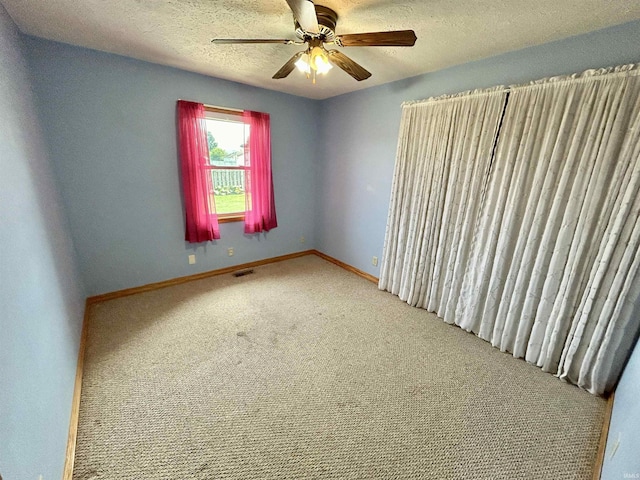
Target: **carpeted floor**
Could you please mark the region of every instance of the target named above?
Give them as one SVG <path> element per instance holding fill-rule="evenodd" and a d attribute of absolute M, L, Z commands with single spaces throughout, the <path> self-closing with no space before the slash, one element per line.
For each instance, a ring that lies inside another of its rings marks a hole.
<path fill-rule="evenodd" d="M 605 409 L 605 401 L 567 384 L 420 309 L 413 308 L 359 277 L 312 255 L 256 268 L 254 274 L 237 278 L 225 275 L 94 305 L 89 323 L 74 479 L 488 479 L 590 479 Z"/>

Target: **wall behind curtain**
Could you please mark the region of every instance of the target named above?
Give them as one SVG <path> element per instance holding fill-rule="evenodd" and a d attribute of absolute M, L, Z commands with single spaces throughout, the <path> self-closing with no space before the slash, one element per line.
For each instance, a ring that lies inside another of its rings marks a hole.
<path fill-rule="evenodd" d="M 89 295 L 93 295 L 313 248 L 315 227 L 314 192 L 315 187 L 317 102 L 301 98 L 109 54 L 33 38 L 26 38 L 28 56 L 39 108 L 43 115 L 46 138 L 50 147 Z M 265 235 L 245 236 L 243 222 L 221 224 L 221 241 L 193 246 L 184 242 L 184 220 L 177 158 L 176 99 L 190 100 L 213 105 L 268 112 L 271 117 L 275 199 L 279 226 Z M 188 266 L 187 255 L 196 253 L 198 263 Z M 227 247 L 234 247 L 235 256 L 227 256 Z"/>
<path fill-rule="evenodd" d="M 0 4 L 0 474 L 6 479 L 36 479 L 40 473 L 47 479 L 58 479 L 62 476 L 84 305 L 84 293 L 76 267 L 75 254 L 41 132 L 40 123 L 35 109 L 17 28 Z"/>

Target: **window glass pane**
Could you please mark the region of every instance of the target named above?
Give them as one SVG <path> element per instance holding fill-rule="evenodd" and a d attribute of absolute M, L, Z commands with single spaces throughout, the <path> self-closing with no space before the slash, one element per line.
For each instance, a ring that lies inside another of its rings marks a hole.
<path fill-rule="evenodd" d="M 214 189 L 215 199 L 215 209 L 217 214 L 241 213 L 245 212 L 245 170 L 217 169 L 213 170 L 211 172 Z"/>
<path fill-rule="evenodd" d="M 219 167 L 236 167 L 245 165 L 244 156 L 244 148 L 248 134 L 249 126 L 247 126 L 241 121 L 208 118 L 206 119 L 207 131 L 207 136 L 210 160 L 210 164 Z"/>

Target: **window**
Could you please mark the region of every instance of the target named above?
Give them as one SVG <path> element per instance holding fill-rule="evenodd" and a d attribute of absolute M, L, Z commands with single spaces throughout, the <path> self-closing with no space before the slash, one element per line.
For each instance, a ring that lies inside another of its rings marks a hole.
<path fill-rule="evenodd" d="M 190 243 L 198 243 L 220 239 L 219 221 L 235 221 L 244 219 L 244 234 L 252 234 L 266 232 L 277 227 L 277 222 L 271 163 L 270 117 L 268 113 L 246 110 L 241 112 L 213 107 L 205 108 L 204 104 L 178 99 L 177 106 L 178 139 L 183 198 L 185 209 L 185 240 Z"/>
<path fill-rule="evenodd" d="M 248 163 L 245 159 L 246 146 L 249 139 L 250 126 L 243 121 L 243 112 L 205 106 L 205 112 L 209 158 L 207 167 L 212 180 L 213 190 L 210 194 L 211 207 L 215 206 L 219 222 L 243 221 L 247 208 L 246 182 Z"/>

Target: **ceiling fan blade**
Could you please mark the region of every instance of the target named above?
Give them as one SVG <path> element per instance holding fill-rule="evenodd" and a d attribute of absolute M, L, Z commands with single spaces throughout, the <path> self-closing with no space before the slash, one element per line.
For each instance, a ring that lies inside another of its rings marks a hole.
<path fill-rule="evenodd" d="M 295 19 L 302 28 L 304 30 L 311 33 L 318 33 L 319 31 L 315 7 L 312 1 L 308 0 L 287 0 L 288 5 L 293 12 Z"/>
<path fill-rule="evenodd" d="M 330 60 L 336 65 L 358 81 L 364 80 L 370 77 L 371 73 L 338 50 L 329 50 L 328 53 Z"/>
<path fill-rule="evenodd" d="M 297 53 L 292 57 L 273 75 L 272 79 L 281 79 L 286 77 L 294 70 L 296 61 L 306 52 L 302 51 Z"/>
<path fill-rule="evenodd" d="M 367 33 L 338 35 L 336 38 L 336 43 L 341 46 L 413 46 L 417 39 L 414 30 L 401 30 L 399 31 L 375 32 Z"/>
<path fill-rule="evenodd" d="M 210 43 L 219 44 L 281 44 L 292 44 L 296 42 L 286 39 L 212 39 Z"/>

